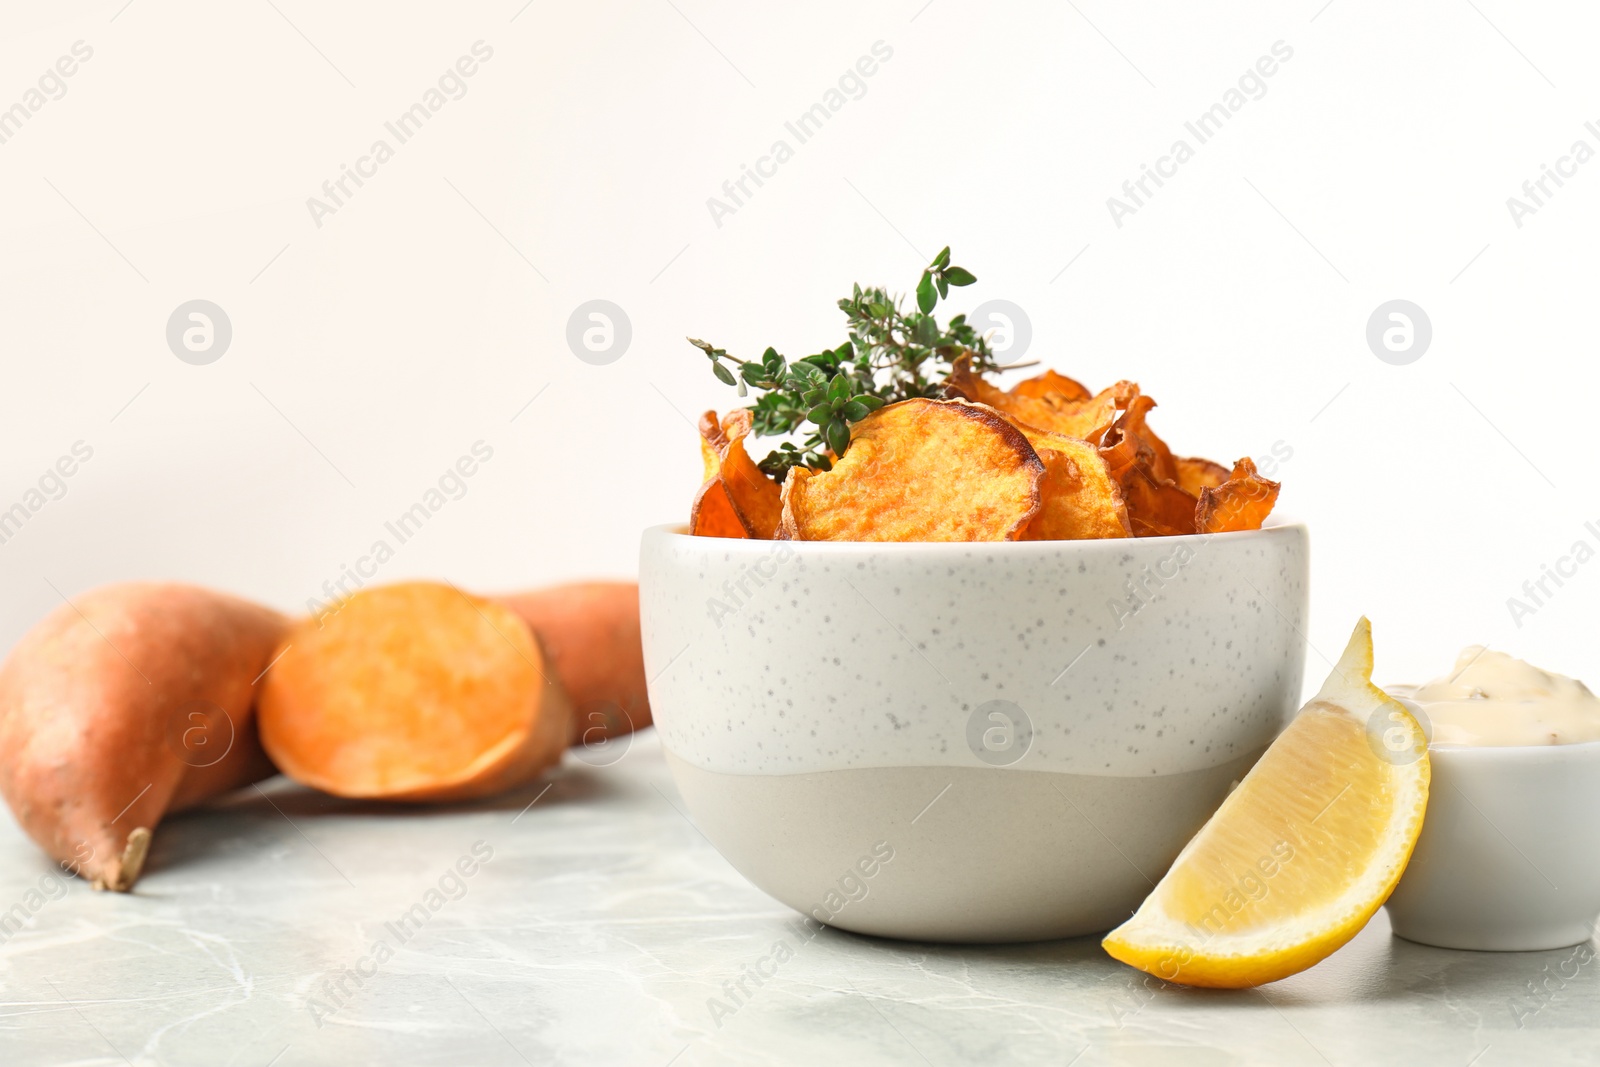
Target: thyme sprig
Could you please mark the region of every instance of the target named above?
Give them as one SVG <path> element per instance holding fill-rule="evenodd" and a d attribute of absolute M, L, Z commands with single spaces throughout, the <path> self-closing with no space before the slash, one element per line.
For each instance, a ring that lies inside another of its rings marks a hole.
<path fill-rule="evenodd" d="M 753 433 L 758 436 L 790 436 L 808 427 L 798 443 L 787 440 L 758 463 L 761 469 L 781 482 L 797 464 L 824 471 L 849 448 L 850 426 L 886 404 L 918 397 L 938 397 L 951 364 L 961 355 L 970 354 L 974 372 L 998 369 L 985 339 L 958 314 L 942 327 L 932 313 L 938 301 L 947 297 L 950 288 L 971 285 L 978 279 L 970 271 L 952 264 L 948 246 L 923 270 L 915 290 L 916 311 L 902 311 L 902 300 L 879 287 L 864 289 L 856 283 L 850 296 L 837 302 L 847 319 L 849 336 L 841 345 L 790 362 L 771 346 L 757 360 L 741 361 L 703 340 L 688 339 L 706 354 L 719 381 L 737 388 L 740 397 L 758 391 L 751 409 Z"/>

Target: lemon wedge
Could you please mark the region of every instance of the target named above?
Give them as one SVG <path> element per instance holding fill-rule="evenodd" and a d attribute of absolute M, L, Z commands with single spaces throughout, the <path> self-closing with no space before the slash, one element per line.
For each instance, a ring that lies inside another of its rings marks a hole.
<path fill-rule="evenodd" d="M 1421 832 L 1430 778 L 1426 737 L 1408 710 L 1370 682 L 1373 659 L 1370 623 L 1362 617 L 1333 673 L 1185 848 L 1133 917 L 1106 937 L 1102 945 L 1112 957 L 1168 981 L 1195 986 L 1241 988 L 1278 980 L 1317 964 L 1355 936 L 1390 895 Z"/>

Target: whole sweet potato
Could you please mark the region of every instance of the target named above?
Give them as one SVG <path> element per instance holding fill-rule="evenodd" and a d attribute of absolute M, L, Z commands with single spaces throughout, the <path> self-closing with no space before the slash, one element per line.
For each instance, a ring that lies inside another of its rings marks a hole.
<path fill-rule="evenodd" d="M 527 623 L 554 664 L 555 671 L 571 700 L 575 712 L 573 744 L 585 744 L 643 729 L 652 723 L 643 657 L 639 612 L 638 584 L 630 581 L 586 581 L 495 597 Z"/>
<path fill-rule="evenodd" d="M 181 584 L 129 583 L 99 588 L 52 612 L 20 641 L 0 668 L 0 789 L 24 830 L 64 868 L 91 880 L 97 889 L 129 890 L 141 872 L 151 832 L 166 812 L 186 808 L 274 773 L 259 744 L 253 713 L 255 681 L 270 662 L 288 620 L 273 610 L 231 596 Z"/>

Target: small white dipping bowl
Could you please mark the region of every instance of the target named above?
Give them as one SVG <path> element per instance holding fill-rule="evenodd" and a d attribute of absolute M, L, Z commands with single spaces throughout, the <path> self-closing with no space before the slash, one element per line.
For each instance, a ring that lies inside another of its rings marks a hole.
<path fill-rule="evenodd" d="M 1386 905 L 1395 934 L 1409 940 L 1446 948 L 1509 951 L 1548 950 L 1582 943 L 1594 936 L 1600 913 L 1600 741 L 1562 745 L 1499 747 L 1452 745 L 1430 745 L 1431 785 L 1423 829 L 1406 870 Z"/>
<path fill-rule="evenodd" d="M 696 824 L 725 857 L 759 888 L 822 923 L 866 934 L 940 941 L 1020 941 L 1106 931 L 1127 917 L 1294 712 L 1302 689 L 1309 546 L 1303 525 L 1218 535 L 1098 541 L 897 544 L 751 541 L 687 536 L 679 526 L 648 529 L 641 547 L 641 608 L 651 707 L 676 782 Z"/>

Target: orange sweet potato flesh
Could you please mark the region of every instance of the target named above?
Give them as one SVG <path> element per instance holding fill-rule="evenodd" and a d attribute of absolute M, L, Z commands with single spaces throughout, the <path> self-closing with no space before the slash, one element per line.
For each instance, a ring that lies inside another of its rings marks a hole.
<path fill-rule="evenodd" d="M 176 583 L 130 583 L 99 588 L 52 612 L 19 642 L 0 669 L 0 788 L 21 826 L 62 868 L 90 880 L 97 889 L 130 890 L 141 872 L 151 834 L 165 813 L 194 805 L 273 774 L 258 741 L 253 708 L 256 680 L 269 663 L 288 621 L 273 610 L 227 595 Z"/>
<path fill-rule="evenodd" d="M 519 616 L 532 629 L 576 711 L 571 743 L 591 743 L 646 727 L 652 722 L 647 692 L 640 626 L 638 585 L 633 582 L 582 582 L 495 598 Z"/>
<path fill-rule="evenodd" d="M 569 701 L 528 626 L 506 606 L 468 595 L 447 584 L 412 582 L 361 590 L 344 602 L 336 614 L 298 623 L 285 637 L 285 651 L 264 680 L 259 710 L 261 742 L 279 768 L 296 781 L 339 796 L 402 801 L 466 800 L 493 794 L 525 783 L 559 761 L 573 730 Z"/>

